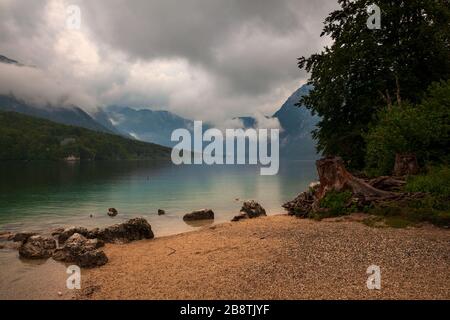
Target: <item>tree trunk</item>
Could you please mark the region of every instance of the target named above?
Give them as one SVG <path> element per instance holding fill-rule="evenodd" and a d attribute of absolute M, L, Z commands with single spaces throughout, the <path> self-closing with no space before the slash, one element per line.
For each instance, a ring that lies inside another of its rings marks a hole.
<path fill-rule="evenodd" d="M 317 161 L 316 164 L 320 181 L 320 187 L 316 195 L 316 202 L 323 198 L 328 191 L 334 190 L 339 192 L 349 190 L 355 195 L 362 197 L 367 201 L 390 199 L 398 196 L 398 194 L 377 189 L 367 183 L 361 179 L 357 178 L 347 171 L 341 158 L 337 157 L 329 157 Z"/>
<path fill-rule="evenodd" d="M 419 171 L 419 167 L 416 155 L 414 154 L 396 154 L 394 169 L 394 175 L 397 176 L 413 175 L 418 173 Z"/>

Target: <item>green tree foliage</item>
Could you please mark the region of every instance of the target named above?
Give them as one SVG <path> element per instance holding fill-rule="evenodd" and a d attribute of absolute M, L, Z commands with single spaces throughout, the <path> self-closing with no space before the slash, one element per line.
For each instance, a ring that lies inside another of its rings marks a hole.
<path fill-rule="evenodd" d="M 303 105 L 322 118 L 314 135 L 318 142 L 318 149 L 326 154 L 338 155 L 344 158 L 353 167 L 360 167 L 364 166 L 365 142 L 363 137 L 376 113 L 387 104 L 387 100 L 395 101 L 398 93 L 405 102 L 418 103 L 427 87 L 434 81 L 450 79 L 450 6 L 448 0 L 380 0 L 375 2 L 381 9 L 381 30 L 372 30 L 367 27 L 367 7 L 372 4 L 373 0 L 359 0 L 355 1 L 339 0 L 340 9 L 331 13 L 326 19 L 322 36 L 330 36 L 334 43 L 321 53 L 299 59 L 299 67 L 311 73 L 309 84 L 314 85 L 311 93 L 300 101 L 299 105 Z"/>
<path fill-rule="evenodd" d="M 390 174 L 394 166 L 395 153 L 415 153 L 422 164 L 428 161 L 444 163 L 448 162 L 450 146 L 450 81 L 432 84 L 425 99 L 418 105 L 407 104 L 395 105 L 390 109 L 386 108 L 379 112 L 377 122 L 371 126 L 366 136 L 367 148 L 366 160 L 368 172 L 375 175 Z"/>
<path fill-rule="evenodd" d="M 72 156 L 85 160 L 127 160 L 150 159 L 170 159 L 170 152 L 168 148 L 153 144 L 131 140 L 117 135 L 102 133 L 78 127 L 64 125 L 12 112 L 0 112 L 0 160 L 60 160 Z"/>

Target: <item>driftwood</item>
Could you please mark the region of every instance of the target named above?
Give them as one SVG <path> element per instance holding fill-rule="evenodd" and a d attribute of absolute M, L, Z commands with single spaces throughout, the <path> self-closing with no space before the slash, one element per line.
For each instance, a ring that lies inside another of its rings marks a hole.
<path fill-rule="evenodd" d="M 373 187 L 381 190 L 388 191 L 399 191 L 401 187 L 402 187 L 406 184 L 406 180 L 396 177 L 386 176 L 382 176 L 366 181 L 366 182 Z"/>

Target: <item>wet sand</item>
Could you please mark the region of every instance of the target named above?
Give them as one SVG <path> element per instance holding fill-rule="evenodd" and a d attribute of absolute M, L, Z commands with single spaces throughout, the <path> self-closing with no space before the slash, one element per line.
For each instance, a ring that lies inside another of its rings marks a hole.
<path fill-rule="evenodd" d="M 280 215 L 212 226 L 198 231 L 122 245 L 107 245 L 105 251 L 111 261 L 99 269 L 83 270 L 82 277 L 83 290 L 77 295 L 79 299 L 391 299 L 450 299 L 450 234 L 448 230 L 427 226 L 403 229 L 383 228 L 371 228 L 354 221 L 311 221 Z M 367 268 L 371 265 L 378 265 L 381 269 L 381 290 L 367 290 Z"/>

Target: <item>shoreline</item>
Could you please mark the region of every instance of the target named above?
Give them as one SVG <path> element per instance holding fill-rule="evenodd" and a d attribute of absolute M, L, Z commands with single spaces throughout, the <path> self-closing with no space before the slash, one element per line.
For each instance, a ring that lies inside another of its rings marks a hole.
<path fill-rule="evenodd" d="M 108 244 L 104 250 L 109 258 L 108 264 L 96 269 L 82 270 L 82 290 L 76 294 L 76 299 L 148 299 L 152 300 L 189 299 L 290 299 L 450 299 L 450 233 L 446 230 L 427 225 L 417 228 L 396 229 L 390 228 L 371 228 L 360 223 L 357 216 L 343 219 L 326 219 L 320 222 L 307 219 L 299 219 L 285 215 L 274 215 L 236 222 L 225 222 L 193 231 L 120 245 Z M 374 264 L 380 266 L 382 274 L 382 290 L 367 290 L 367 268 Z"/>

